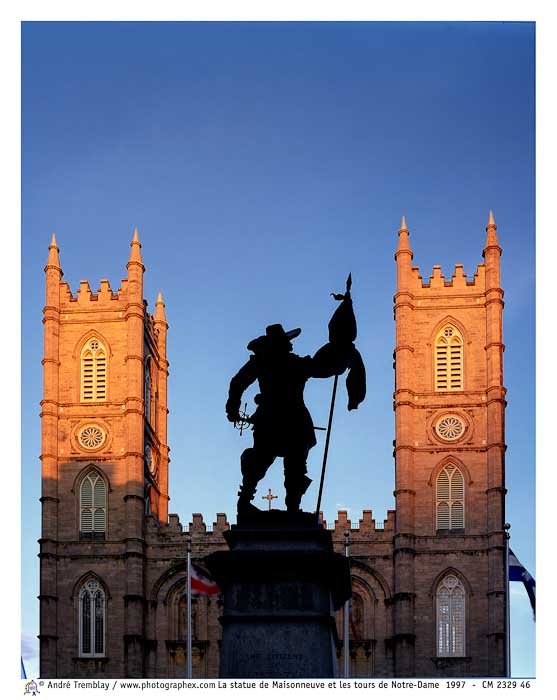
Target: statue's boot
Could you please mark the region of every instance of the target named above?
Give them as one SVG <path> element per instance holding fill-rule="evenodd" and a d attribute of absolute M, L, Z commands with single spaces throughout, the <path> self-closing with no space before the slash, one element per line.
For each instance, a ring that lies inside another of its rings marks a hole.
<path fill-rule="evenodd" d="M 292 487 L 287 490 L 287 494 L 285 500 L 286 507 L 288 512 L 300 512 L 300 503 L 303 496 L 312 482 L 310 478 L 305 475 L 303 475 L 299 480 L 295 487 Z"/>
<path fill-rule="evenodd" d="M 261 511 L 251 503 L 255 494 L 256 486 L 254 485 L 242 483 L 238 492 L 237 511 L 238 515 L 247 515 L 251 513 L 259 513 Z"/>

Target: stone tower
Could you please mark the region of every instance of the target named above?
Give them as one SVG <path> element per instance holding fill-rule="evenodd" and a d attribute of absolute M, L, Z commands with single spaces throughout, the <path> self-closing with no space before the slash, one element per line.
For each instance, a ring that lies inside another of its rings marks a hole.
<path fill-rule="evenodd" d="M 396 426 L 395 455 L 396 528 L 393 543 L 393 576 L 394 651 L 396 676 L 436 675 L 502 675 L 504 671 L 505 628 L 504 521 L 505 516 L 504 429 L 505 389 L 503 385 L 502 292 L 500 285 L 500 255 L 496 227 L 490 211 L 483 264 L 479 265 L 472 281 L 467 279 L 460 264 L 448 280 L 436 265 L 428 282 L 424 282 L 417 267 L 413 267 L 409 233 L 403 217 L 396 254 L 397 290 L 393 301 L 396 327 L 394 408 Z"/>
<path fill-rule="evenodd" d="M 154 315 L 148 314 L 143 296 L 143 263 L 136 229 L 127 266 L 128 274 L 116 293 L 104 279 L 95 294 L 83 280 L 75 297 L 62 277 L 58 247 L 53 236 L 46 268 L 46 304 L 44 308 L 44 392 L 42 406 L 42 536 L 40 540 L 40 677 L 78 677 L 110 674 L 114 677 L 141 677 L 144 671 L 145 543 L 145 514 L 154 522 L 166 523 L 168 514 L 168 489 L 166 317 L 160 293 Z"/>

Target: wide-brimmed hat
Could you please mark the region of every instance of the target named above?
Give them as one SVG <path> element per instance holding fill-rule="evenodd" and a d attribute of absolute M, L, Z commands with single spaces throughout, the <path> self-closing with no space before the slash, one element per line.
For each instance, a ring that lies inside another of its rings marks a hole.
<path fill-rule="evenodd" d="M 281 324 L 273 324 L 266 327 L 266 335 L 260 336 L 249 343 L 247 347 L 249 351 L 254 351 L 268 349 L 273 346 L 273 343 L 293 339 L 302 333 L 300 327 L 286 332 Z"/>
<path fill-rule="evenodd" d="M 271 340 L 286 339 L 292 339 L 300 335 L 301 331 L 299 327 L 286 332 L 281 324 L 273 324 L 266 327 L 266 336 Z"/>

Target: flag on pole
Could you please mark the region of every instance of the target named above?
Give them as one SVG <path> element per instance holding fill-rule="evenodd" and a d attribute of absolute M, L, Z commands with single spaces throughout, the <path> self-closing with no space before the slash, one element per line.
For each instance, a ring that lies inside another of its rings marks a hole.
<path fill-rule="evenodd" d="M 348 411 L 356 409 L 366 396 L 366 378 L 365 367 L 361 356 L 354 344 L 357 334 L 357 325 L 351 295 L 352 278 L 350 273 L 346 281 L 346 289 L 344 294 L 338 294 L 332 293 L 333 298 L 341 303 L 332 316 L 328 325 L 329 342 L 320 348 L 313 357 L 313 367 L 312 376 L 317 378 L 334 376 L 333 389 L 325 445 L 316 512 L 318 519 L 319 514 L 326 467 L 338 378 L 342 374 L 349 369 L 346 381 L 346 385 L 348 396 Z"/>
<path fill-rule="evenodd" d="M 192 595 L 211 595 L 219 592 L 220 589 L 216 582 L 209 578 L 194 565 L 191 566 L 191 589 Z"/>
<path fill-rule="evenodd" d="M 535 618 L 536 603 L 535 594 L 535 580 L 517 558 L 513 551 L 509 549 L 509 571 L 508 573 L 510 581 L 521 581 L 524 585 L 531 604 L 533 613 Z"/>
<path fill-rule="evenodd" d="M 346 290 L 344 294 L 332 294 L 334 299 L 341 302 L 333 314 L 328 325 L 329 342 L 320 348 L 313 357 L 314 367 L 313 377 L 326 377 L 343 374 L 347 369 L 346 385 L 348 396 L 348 410 L 356 409 L 364 400 L 366 393 L 366 378 L 365 367 L 361 356 L 354 344 L 357 334 L 357 325 L 351 295 L 352 278 L 350 273 L 346 282 Z"/>

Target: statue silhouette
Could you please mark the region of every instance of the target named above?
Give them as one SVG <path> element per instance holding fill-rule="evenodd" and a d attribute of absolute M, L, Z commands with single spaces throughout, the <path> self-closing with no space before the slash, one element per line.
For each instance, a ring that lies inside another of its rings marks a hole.
<path fill-rule="evenodd" d="M 312 357 L 295 355 L 291 341 L 301 333 L 299 327 L 286 332 L 280 323 L 267 326 L 265 334 L 251 341 L 247 347 L 252 353 L 248 361 L 231 380 L 226 408 L 227 419 L 234 423 L 242 421 L 239 411 L 243 392 L 258 379 L 260 392 L 255 398 L 257 409 L 250 419 L 253 424 L 253 447 L 246 449 L 241 456 L 241 470 L 243 478 L 238 495 L 238 516 L 260 512 L 251 502 L 256 492 L 257 485 L 277 457 L 283 457 L 284 469 L 285 500 L 288 513 L 299 512 L 301 499 L 312 481 L 307 475 L 307 458 L 310 450 L 316 443 L 315 431 L 310 414 L 304 402 L 303 391 L 309 378 L 323 378 L 341 374 L 350 366 L 346 384 L 349 396 L 349 410 L 357 407 L 365 397 L 365 369 L 360 355 L 353 342 L 356 336 L 356 325 L 350 293 L 351 278 L 349 276 L 345 295 L 333 295 L 335 299 L 342 301 L 329 323 L 329 342 Z"/>

